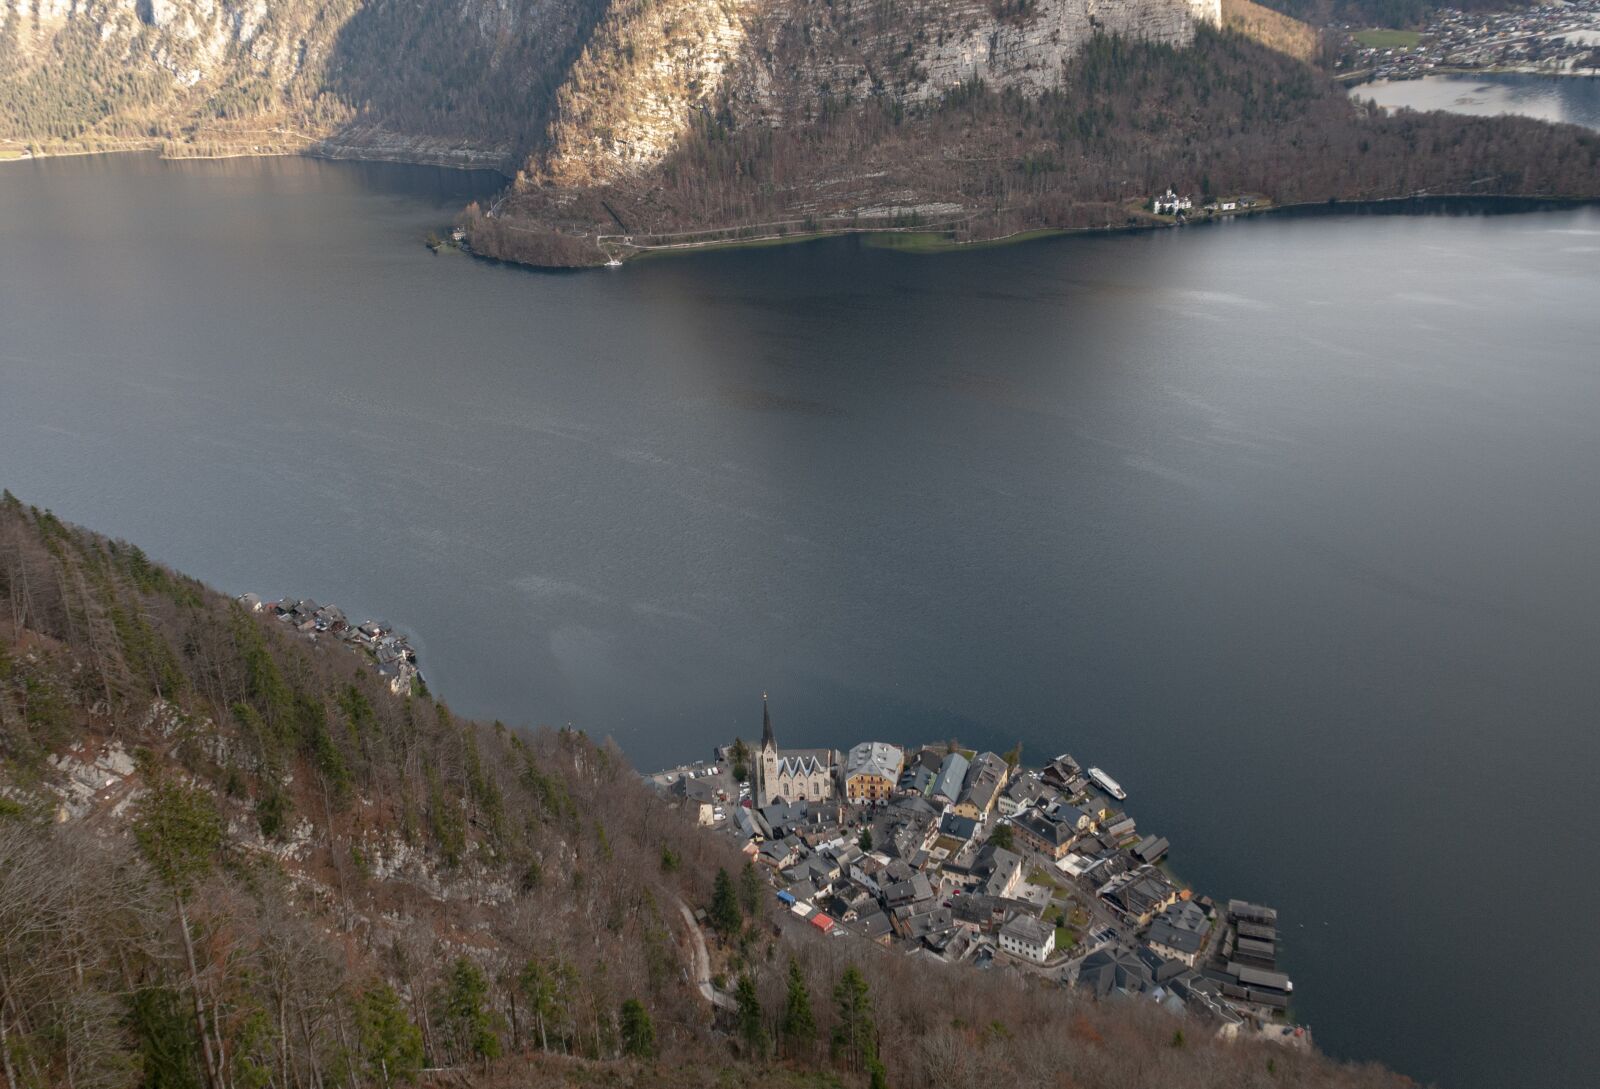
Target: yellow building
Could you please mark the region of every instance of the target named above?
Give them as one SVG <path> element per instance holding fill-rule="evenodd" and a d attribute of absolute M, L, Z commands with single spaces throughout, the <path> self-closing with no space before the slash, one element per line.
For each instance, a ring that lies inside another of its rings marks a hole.
<path fill-rule="evenodd" d="M 1002 758 L 991 752 L 984 752 L 972 761 L 959 797 L 953 807 L 953 811 L 959 815 L 975 821 L 983 821 L 994 806 L 1008 778 L 1009 767 Z"/>
<path fill-rule="evenodd" d="M 895 746 L 879 742 L 866 742 L 857 745 L 850 750 L 845 762 L 843 777 L 845 798 L 852 805 L 880 805 L 888 802 L 897 786 L 904 759 L 903 751 Z"/>

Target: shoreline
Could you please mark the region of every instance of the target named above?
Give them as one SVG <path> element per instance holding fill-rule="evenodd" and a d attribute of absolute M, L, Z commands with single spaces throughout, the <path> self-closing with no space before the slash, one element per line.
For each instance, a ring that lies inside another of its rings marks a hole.
<path fill-rule="evenodd" d="M 1107 998 L 1120 987 L 1132 994 L 1172 990 L 1185 1008 L 1222 1039 L 1255 1038 L 1310 1050 L 1312 1032 L 1294 1015 L 1294 982 L 1280 962 L 1277 910 L 1256 903 L 1201 894 L 1170 869 L 1168 838 L 1139 828 L 1120 785 L 1099 767 L 1085 767 L 1065 752 L 1039 767 L 1023 764 L 1020 747 L 1005 756 L 962 747 L 954 741 L 914 745 L 868 740 L 851 746 L 847 760 L 835 749 L 780 750 L 764 705 L 761 749 L 737 739 L 714 750 L 712 758 L 636 774 L 661 797 L 686 811 L 700 827 L 730 838 L 772 884 L 795 925 L 946 963 L 1000 964 L 1043 981 Z M 1107 981 L 1113 970 L 1125 972 L 1124 982 Z"/>
<path fill-rule="evenodd" d="M 618 264 L 668 257 L 805 244 L 856 236 L 868 247 L 924 256 L 967 252 L 1063 237 L 1109 235 L 1206 226 L 1234 220 L 1287 213 L 1294 215 L 1343 214 L 1453 214 L 1484 215 L 1519 214 L 1600 204 L 1600 197 L 1525 195 L 1491 195 L 1453 192 L 1277 204 L 1214 214 L 1183 221 L 1165 219 L 1079 227 L 1026 227 L 1001 235 L 962 241 L 948 237 L 953 228 L 936 225 L 905 227 L 845 227 L 648 246 L 616 245 L 616 249 L 629 251 L 618 255 L 602 243 L 613 236 L 600 236 L 596 249 L 603 257 L 620 257 Z M 346 154 L 313 147 L 281 151 L 256 151 L 202 155 L 166 155 L 158 145 L 97 150 L 47 152 L 0 159 L 0 165 L 101 155 L 148 154 L 163 162 L 210 161 L 299 157 L 334 162 L 387 163 L 395 165 L 507 174 L 497 167 L 395 155 Z M 463 251 L 478 259 L 540 271 L 578 271 L 608 267 L 602 260 L 588 265 L 542 265 L 489 254 L 467 247 Z M 741 227 L 712 227 L 696 233 L 737 232 Z M 1404 209 L 1402 205 L 1417 205 L 1415 212 Z M 338 152 L 352 151 L 346 144 Z"/>
<path fill-rule="evenodd" d="M 246 150 L 205 154 L 168 155 L 158 143 L 144 146 L 26 153 L 10 158 L 0 158 L 0 165 L 107 155 L 150 154 L 161 162 L 218 161 L 238 159 L 305 158 L 342 162 L 365 162 L 459 170 L 491 172 L 509 180 L 513 176 L 498 166 L 446 161 L 442 158 L 405 157 L 392 154 L 368 155 L 350 152 L 355 149 L 348 145 L 339 145 L 337 149 L 319 149 L 315 144 L 295 149 L 273 150 Z"/>
<path fill-rule="evenodd" d="M 1485 76 L 1525 76 L 1539 78 L 1551 78 L 1600 79 L 1600 70 L 1587 70 L 1583 71 L 1565 70 L 1555 71 L 1513 67 L 1453 67 L 1441 65 L 1416 75 L 1398 79 L 1392 76 L 1379 78 L 1373 69 L 1333 74 L 1332 79 L 1351 88 L 1374 82 L 1390 82 L 1394 83 L 1413 82 L 1440 75 Z"/>
<path fill-rule="evenodd" d="M 1410 195 L 1277 204 L 1210 215 L 1180 222 L 1166 220 L 1079 227 L 1030 227 L 999 236 L 961 241 L 947 237 L 949 230 L 936 227 L 856 227 L 635 247 L 625 254 L 614 254 L 602 246 L 596 246 L 602 255 L 620 257 L 618 264 L 672 257 L 813 243 L 836 238 L 859 237 L 866 246 L 914 255 L 935 255 L 967 252 L 1062 237 L 1123 234 L 1209 226 L 1229 221 L 1289 213 L 1288 217 L 1330 214 L 1421 214 L 1506 215 L 1600 205 L 1600 197 L 1419 193 Z M 541 271 L 579 271 L 609 267 L 602 262 L 585 265 L 540 265 L 467 249 L 471 256 L 488 261 Z M 706 228 L 706 234 L 740 228 Z"/>

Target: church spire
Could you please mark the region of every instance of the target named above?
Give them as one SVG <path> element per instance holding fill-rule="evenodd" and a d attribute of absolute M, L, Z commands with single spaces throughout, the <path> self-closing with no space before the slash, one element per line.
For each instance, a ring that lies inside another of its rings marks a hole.
<path fill-rule="evenodd" d="M 767 694 L 763 691 L 763 724 L 762 749 L 776 749 L 775 742 L 767 699 Z"/>

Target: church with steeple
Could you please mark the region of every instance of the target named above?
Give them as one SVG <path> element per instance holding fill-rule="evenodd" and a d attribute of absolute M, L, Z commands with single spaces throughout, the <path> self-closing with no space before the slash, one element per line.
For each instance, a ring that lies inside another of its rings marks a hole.
<path fill-rule="evenodd" d="M 755 782 L 753 792 L 756 806 L 765 806 L 779 802 L 819 802 L 833 800 L 836 791 L 837 753 L 830 749 L 780 750 L 776 745 L 766 693 L 763 693 L 763 727 L 761 744 L 755 759 Z"/>

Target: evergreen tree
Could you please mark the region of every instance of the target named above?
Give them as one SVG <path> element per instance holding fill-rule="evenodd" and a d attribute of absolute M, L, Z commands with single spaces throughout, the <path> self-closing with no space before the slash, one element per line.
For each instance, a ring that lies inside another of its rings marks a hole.
<path fill-rule="evenodd" d="M 848 1069 L 858 1072 L 869 1068 L 876 1060 L 876 1033 L 868 984 L 855 965 L 851 964 L 845 970 L 834 990 L 838 1019 L 833 1035 L 833 1047 L 835 1058 L 844 1062 Z"/>
<path fill-rule="evenodd" d="M 1008 823 L 1000 823 L 994 830 L 989 837 L 987 842 L 995 847 L 1010 850 L 1014 849 L 1014 840 L 1012 826 Z"/>
<path fill-rule="evenodd" d="M 858 844 L 863 851 L 871 851 L 873 846 L 873 839 L 870 827 L 863 827 L 858 838 Z"/>
<path fill-rule="evenodd" d="M 488 981 L 481 969 L 467 957 L 459 957 L 445 982 L 439 1020 L 459 1059 L 487 1061 L 500 1055 L 500 1041 L 495 1032 L 493 1015 L 487 1004 Z"/>
<path fill-rule="evenodd" d="M 713 897 L 709 917 L 713 928 L 726 938 L 731 936 L 737 932 L 742 922 L 742 913 L 732 880 L 724 868 L 719 868 L 715 878 Z"/>
<path fill-rule="evenodd" d="M 210 795 L 198 787 L 193 787 L 168 779 L 158 779 L 141 803 L 134 824 L 135 839 L 151 867 L 173 897 L 188 969 L 195 1029 L 201 1043 L 207 1085 L 215 1087 L 222 1080 L 208 1029 L 199 978 L 198 963 L 186 910 L 186 898 L 199 878 L 208 872 L 222 840 L 223 824 Z"/>
<path fill-rule="evenodd" d="M 621 1004 L 620 1015 L 623 1049 L 626 1055 L 647 1059 L 655 1055 L 655 1031 L 649 1013 L 637 999 L 630 998 Z"/>
<path fill-rule="evenodd" d="M 782 1027 L 784 1045 L 791 1058 L 809 1056 L 815 1041 L 817 1028 L 811 1007 L 809 991 L 799 962 L 791 956 L 788 966 L 788 989 Z"/>
<path fill-rule="evenodd" d="M 754 918 L 758 915 L 763 901 L 764 882 L 753 862 L 747 861 L 740 875 L 739 884 L 739 897 L 744 913 Z"/>
<path fill-rule="evenodd" d="M 737 1012 L 736 1017 L 740 1035 L 747 1046 L 752 1057 L 765 1058 L 768 1042 L 759 999 L 754 981 L 747 972 L 739 977 L 736 989 Z"/>
<path fill-rule="evenodd" d="M 168 779 L 158 780 L 140 805 L 134 828 L 137 844 L 159 879 L 178 897 L 187 895 L 194 883 L 210 869 L 214 855 L 221 845 L 223 826 L 211 796 L 203 790 Z"/>
<path fill-rule="evenodd" d="M 138 1043 L 138 1053 L 142 1072 L 141 1089 L 200 1089 L 202 1084 L 198 1042 L 192 1017 L 179 993 L 164 987 L 147 987 L 134 992 L 128 1000 L 128 1019 Z"/>
<path fill-rule="evenodd" d="M 356 1012 L 367 1076 L 387 1089 L 395 1080 L 412 1082 L 423 1065 L 424 1049 L 422 1033 L 408 1018 L 398 995 L 388 984 L 379 982 L 367 988 L 358 1000 Z"/>
<path fill-rule="evenodd" d="M 530 1015 L 534 1020 L 539 1036 L 539 1046 L 542 1051 L 550 1051 L 549 1041 L 552 1028 L 563 1022 L 561 1001 L 563 972 L 559 964 L 553 972 L 535 958 L 530 958 L 518 978 L 519 987 L 527 1001 Z"/>

